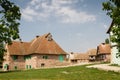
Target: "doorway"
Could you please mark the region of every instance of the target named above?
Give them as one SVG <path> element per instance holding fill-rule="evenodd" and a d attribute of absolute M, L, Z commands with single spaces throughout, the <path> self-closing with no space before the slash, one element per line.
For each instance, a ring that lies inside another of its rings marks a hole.
<path fill-rule="evenodd" d="M 59 61 L 62 62 L 64 60 L 63 55 L 59 55 Z"/>

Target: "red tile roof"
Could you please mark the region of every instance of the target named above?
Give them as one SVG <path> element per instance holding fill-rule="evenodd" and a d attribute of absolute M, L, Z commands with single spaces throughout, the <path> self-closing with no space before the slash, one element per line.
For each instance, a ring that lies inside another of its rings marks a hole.
<path fill-rule="evenodd" d="M 66 54 L 66 52 L 53 40 L 51 34 L 49 33 L 47 34 L 46 34 L 42 36 L 38 36 L 30 42 L 19 42 L 13 41 L 13 44 L 12 45 L 8 45 L 8 50 L 11 56 L 12 55 L 26 55 L 35 53 L 40 54 Z"/>
<path fill-rule="evenodd" d="M 110 44 L 108 44 L 102 43 L 104 44 L 100 44 L 98 47 L 98 54 L 110 54 L 111 53 L 111 49 Z"/>
<path fill-rule="evenodd" d="M 87 52 L 89 56 L 93 56 L 97 55 L 97 49 L 91 49 L 87 51 Z"/>
<path fill-rule="evenodd" d="M 37 37 L 32 41 L 30 46 L 29 49 L 29 53 L 33 53 L 46 54 L 66 54 L 66 52 L 56 43 L 53 39 L 49 41 L 48 39 L 48 35 L 52 35 L 49 33 L 47 34 L 46 34 L 42 36 Z"/>
<path fill-rule="evenodd" d="M 7 45 L 7 51 L 9 51 L 10 55 L 27 55 L 28 54 L 27 51 L 30 45 L 30 43 L 28 42 L 21 42 L 13 41 L 11 45 Z"/>
<path fill-rule="evenodd" d="M 89 57 L 87 53 L 74 53 L 74 59 L 83 59 L 81 60 L 85 59 L 83 60 L 89 59 Z"/>

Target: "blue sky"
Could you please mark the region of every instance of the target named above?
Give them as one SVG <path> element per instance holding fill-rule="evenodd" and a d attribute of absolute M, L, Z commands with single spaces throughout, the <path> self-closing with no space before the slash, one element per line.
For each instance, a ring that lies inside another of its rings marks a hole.
<path fill-rule="evenodd" d="M 107 30 L 111 22 L 111 19 L 107 16 L 105 11 L 102 11 L 102 2 L 107 1 L 105 0 L 11 0 L 15 3 L 20 7 L 22 15 L 20 23 L 21 23 L 20 28 L 20 35 L 23 41 L 29 41 L 33 39 L 37 35 L 42 35 L 50 32 L 52 35 L 54 40 L 67 52 L 85 52 L 90 49 L 92 48 L 96 48 L 100 43 L 104 42 L 104 41 L 108 36 L 106 33 Z"/>

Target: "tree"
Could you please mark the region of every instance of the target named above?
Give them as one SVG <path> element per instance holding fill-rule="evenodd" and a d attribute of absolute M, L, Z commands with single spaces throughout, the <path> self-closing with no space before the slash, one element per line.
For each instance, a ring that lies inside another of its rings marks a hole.
<path fill-rule="evenodd" d="M 4 45 L 5 43 L 10 44 L 13 42 L 11 41 L 19 38 L 19 31 L 18 27 L 20 23 L 19 22 L 19 21 L 21 17 L 21 15 L 19 7 L 17 6 L 13 3 L 8 0 L 0 0 L 0 59 L 3 55 L 3 54 L 5 51 Z"/>
<path fill-rule="evenodd" d="M 107 37 L 105 40 L 106 45 L 107 44 L 109 44 L 109 39 Z"/>
<path fill-rule="evenodd" d="M 111 32 L 112 30 L 113 35 L 111 37 L 111 41 L 117 43 L 118 52 L 117 56 L 120 57 L 120 0 L 109 0 L 105 2 L 103 2 L 103 10 L 107 11 L 107 15 L 110 16 L 111 19 L 112 17 L 113 23 L 115 27 L 112 27 Z"/>

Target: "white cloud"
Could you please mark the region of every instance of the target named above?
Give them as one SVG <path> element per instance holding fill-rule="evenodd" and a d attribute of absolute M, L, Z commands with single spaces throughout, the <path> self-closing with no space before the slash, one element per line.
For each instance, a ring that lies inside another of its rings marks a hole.
<path fill-rule="evenodd" d="M 44 1 L 40 0 L 33 0 L 29 3 L 28 4 L 25 9 L 22 9 L 22 16 L 25 20 L 29 21 L 42 20 L 49 20 L 47 19 L 51 18 L 51 16 L 56 18 L 57 20 L 58 21 L 64 23 L 85 23 L 90 21 L 94 21 L 96 20 L 96 16 L 91 14 L 86 13 L 88 12 L 82 11 L 77 11 L 77 9 L 70 8 L 72 7 L 69 5 L 70 6 L 65 6 L 66 4 L 71 4 L 78 3 L 76 2 L 80 0 L 52 0 L 51 2 L 47 0 Z M 85 0 L 81 0 L 81 2 L 83 1 Z"/>
<path fill-rule="evenodd" d="M 96 19 L 94 15 L 90 15 L 85 12 L 78 12 L 69 8 L 65 7 L 60 9 L 57 11 L 57 12 L 58 15 L 62 16 L 63 21 L 61 22 L 68 23 L 84 23 L 90 21 L 95 21 Z"/>
<path fill-rule="evenodd" d="M 80 0 L 82 2 L 85 0 Z"/>
<path fill-rule="evenodd" d="M 83 7 L 87 7 L 87 4 L 84 4 Z"/>
<path fill-rule="evenodd" d="M 31 0 L 30 4 L 32 5 L 36 5 L 39 1 L 40 0 Z"/>
<path fill-rule="evenodd" d="M 48 14 L 46 12 L 42 12 L 42 13 L 38 11 L 37 11 L 34 9 L 33 9 L 29 6 L 27 7 L 26 8 L 22 10 L 22 16 L 25 20 L 30 21 L 40 20 L 44 20 L 44 18 L 47 18 Z"/>
<path fill-rule="evenodd" d="M 53 5 L 54 3 L 57 4 L 61 4 L 59 5 L 64 4 L 73 4 L 78 2 L 79 1 L 83 2 L 83 0 L 52 0 Z"/>
<path fill-rule="evenodd" d="M 36 13 L 33 9 L 30 9 L 30 7 L 25 8 L 27 9 L 23 9 L 24 14 L 28 15 L 35 16 L 37 15 L 37 11 Z"/>
<path fill-rule="evenodd" d="M 36 16 L 38 14 L 32 9 L 30 9 L 29 5 L 28 7 L 22 10 L 22 14 L 23 18 L 29 21 L 33 21 L 33 16 Z"/>
<path fill-rule="evenodd" d="M 81 33 L 76 33 L 77 38 L 78 37 L 82 37 L 84 35 Z"/>

